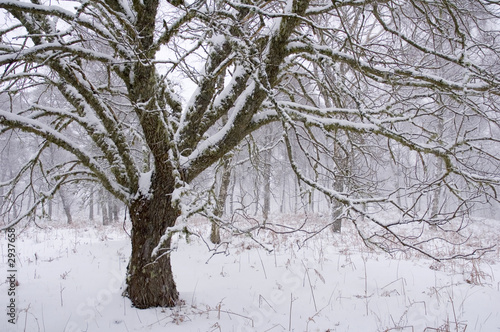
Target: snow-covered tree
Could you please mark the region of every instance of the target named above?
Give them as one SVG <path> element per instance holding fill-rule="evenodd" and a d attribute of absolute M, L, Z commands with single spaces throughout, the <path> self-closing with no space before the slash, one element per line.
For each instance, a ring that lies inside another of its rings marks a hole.
<path fill-rule="evenodd" d="M 179 299 L 170 265 L 171 234 L 185 226 L 187 217 L 198 209 L 187 205 L 193 180 L 256 130 L 275 121 L 281 126 L 284 144 L 292 167 L 301 183 L 311 186 L 345 207 L 345 214 L 362 215 L 369 224 L 356 224 L 367 243 L 372 243 L 389 250 L 392 246 L 405 246 L 422 251 L 422 242 L 433 240 L 397 234 L 398 227 L 413 223 L 440 225 L 456 217 L 473 200 L 488 194 L 498 181 L 499 87 L 498 3 L 481 0 L 392 1 L 354 0 L 186 0 L 79 0 L 64 2 L 37 0 L 0 0 L 2 23 L 0 34 L 0 92 L 3 101 L 0 111 L 0 134 L 15 140 L 14 131 L 37 135 L 46 140 L 16 172 L 2 176 L 3 204 L 14 206 L 22 199 L 14 187 L 24 185 L 35 167 L 53 186 L 38 193 L 12 218 L 12 209 L 5 205 L 4 228 L 15 224 L 53 196 L 65 183 L 89 181 L 97 182 L 128 207 L 132 224 L 132 254 L 128 268 L 126 293 L 136 307 L 171 306 Z M 404 187 L 376 186 L 384 178 L 362 179 L 368 188 L 324 185 L 319 174 L 334 176 L 347 173 L 329 169 L 336 154 L 325 142 L 335 142 L 335 150 L 341 149 L 352 134 L 363 138 L 347 144 L 358 160 L 373 161 L 385 150 L 385 162 L 408 168 L 396 155 L 405 155 L 407 161 L 434 163 L 435 171 L 408 178 Z M 432 216 L 421 213 L 419 200 L 439 188 L 440 195 L 455 195 L 445 210 L 432 208 Z M 70 153 L 73 159 L 46 169 L 40 160 L 50 143 Z M 375 207 L 396 207 L 401 213 L 397 220 L 382 220 L 372 213 Z M 60 102 L 52 104 L 47 94 L 57 94 Z M 453 100 L 454 104 L 441 104 L 440 100 Z M 437 131 L 439 121 L 443 122 L 443 130 Z M 326 100 L 327 95 L 340 103 Z"/>

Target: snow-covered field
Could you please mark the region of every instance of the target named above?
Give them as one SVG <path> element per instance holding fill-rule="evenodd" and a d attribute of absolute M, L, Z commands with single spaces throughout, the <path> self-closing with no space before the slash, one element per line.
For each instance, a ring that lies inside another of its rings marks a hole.
<path fill-rule="evenodd" d="M 315 331 L 500 331 L 500 253 L 499 248 L 479 260 L 469 261 L 462 260 L 439 263 L 415 254 L 399 254 L 392 257 L 384 253 L 370 251 L 360 243 L 352 229 L 344 227 L 342 236 L 326 231 L 304 243 L 301 234 L 278 236 L 271 233 L 260 233 L 262 242 L 275 247 L 270 253 L 248 238 L 234 238 L 231 244 L 221 246 L 217 252 L 211 251 L 200 237 L 176 238 L 172 264 L 182 303 L 176 308 L 140 310 L 131 307 L 129 300 L 121 296 L 130 248 L 129 237 L 120 224 L 108 227 L 84 225 L 49 227 L 46 223 L 43 230 L 33 226 L 16 230 L 17 276 L 19 284 L 16 288 L 17 323 L 13 327 L 6 314 L 0 321 L 0 330 L 56 332 L 66 331 Z M 4 308 L 8 305 L 7 258 L 7 237 L 2 233 L 1 242 L 0 300 Z M 487 239 L 499 242 L 500 223 L 492 220 L 484 220 L 473 226 Z M 192 228 L 208 237 L 208 224 L 197 221 Z"/>

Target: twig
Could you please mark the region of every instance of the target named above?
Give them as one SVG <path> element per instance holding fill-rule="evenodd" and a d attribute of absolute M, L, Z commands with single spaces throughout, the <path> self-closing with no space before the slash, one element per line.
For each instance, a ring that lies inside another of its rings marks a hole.
<path fill-rule="evenodd" d="M 61 307 L 63 307 L 63 294 L 62 296 L 63 291 L 65 288 L 64 286 L 63 288 L 61 283 L 60 286 L 60 297 Z"/>
<path fill-rule="evenodd" d="M 263 263 L 263 261 L 260 254 L 259 250 L 257 250 L 258 255 L 261 263 L 262 269 L 263 267 L 263 272 L 265 276 L 266 281 L 267 279 L 267 275 L 265 267 Z"/>
<path fill-rule="evenodd" d="M 304 265 L 305 270 L 308 280 L 312 296 L 313 302 L 315 309 L 316 313 L 318 311 L 317 309 L 316 300 L 315 302 L 315 297 L 312 284 L 310 278 L 308 271 L 308 269 L 302 260 L 302 264 Z"/>
<path fill-rule="evenodd" d="M 122 227 L 124 231 L 128 236 L 130 238 L 131 238 L 131 234 L 126 230 L 126 223 L 128 211 L 127 212 L 128 208 L 126 206 L 125 210 L 123 222 Z"/>
<path fill-rule="evenodd" d="M 31 302 L 26 309 L 25 321 L 24 324 L 25 322 L 24 332 L 26 332 L 27 321 L 28 313 L 29 308 L 30 310 Z"/>
<path fill-rule="evenodd" d="M 269 307 L 276 313 L 278 312 L 271 306 L 271 305 L 263 296 L 259 294 L 259 307 L 260 309 L 261 301 L 262 300 L 264 300 Z"/>
<path fill-rule="evenodd" d="M 282 330 L 283 329 L 285 328 L 280 324 L 277 324 L 268 329 L 263 332 L 267 332 L 272 330 L 277 327 L 281 326 Z"/>
<path fill-rule="evenodd" d="M 247 316 L 230 311 L 218 309 L 216 310 L 207 310 L 210 311 L 215 311 L 219 312 L 226 313 L 229 315 L 235 315 L 240 317 L 245 318 L 251 321 L 252 327 L 254 327 L 254 322 L 252 318 Z"/>
<path fill-rule="evenodd" d="M 458 327 L 459 329 L 459 322 L 458 324 L 456 313 L 453 299 L 451 295 L 449 293 L 450 302 L 452 306 L 452 309 L 455 323 L 456 327 L 456 331 L 459 332 Z"/>

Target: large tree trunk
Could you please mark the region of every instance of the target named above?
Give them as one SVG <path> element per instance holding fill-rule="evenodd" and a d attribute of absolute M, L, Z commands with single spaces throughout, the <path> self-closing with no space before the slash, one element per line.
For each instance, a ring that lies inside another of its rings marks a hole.
<path fill-rule="evenodd" d="M 132 223 L 132 253 L 127 272 L 127 287 L 126 294 L 136 308 L 165 307 L 175 306 L 178 300 L 178 294 L 172 272 L 170 258 L 170 245 L 171 241 L 170 237 L 164 242 L 153 258 L 153 251 L 157 246 L 168 227 L 173 227 L 180 212 L 171 205 L 171 195 L 174 188 L 172 180 L 156 176 L 152 180 L 152 189 L 149 196 L 141 196 L 132 202 L 130 209 L 130 215 Z"/>

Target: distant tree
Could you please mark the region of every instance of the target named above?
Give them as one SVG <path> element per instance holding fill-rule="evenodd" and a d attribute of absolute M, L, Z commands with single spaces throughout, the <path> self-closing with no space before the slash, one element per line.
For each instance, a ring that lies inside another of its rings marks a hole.
<path fill-rule="evenodd" d="M 230 181 L 232 168 L 231 167 L 232 158 L 229 154 L 224 156 L 221 160 L 220 171 L 220 183 L 218 187 L 218 192 L 213 194 L 217 195 L 216 196 L 215 201 L 215 207 L 213 213 L 213 215 L 210 219 L 212 220 L 211 225 L 211 230 L 210 239 L 212 243 L 217 244 L 221 243 L 220 226 L 220 221 L 224 214 Z"/>
<path fill-rule="evenodd" d="M 179 298 L 170 265 L 171 235 L 187 226 L 187 217 L 203 207 L 189 205 L 191 183 L 205 170 L 229 153 L 248 135 L 271 122 L 279 123 L 289 163 L 299 181 L 344 206 L 365 241 L 385 249 L 408 247 L 431 255 L 423 245 L 440 237 L 405 237 L 397 231 L 412 224 L 425 231 L 427 223 L 440 227 L 468 210 L 471 203 L 492 194 L 498 179 L 499 69 L 498 20 L 500 8 L 496 2 L 479 0 L 349 1 L 296 0 L 278 1 L 234 1 L 82 0 L 69 2 L 0 0 L 4 25 L 0 29 L 0 92 L 3 102 L 0 112 L 0 132 L 4 142 L 18 140 L 17 132 L 39 136 L 46 142 L 2 181 L 4 228 L 12 226 L 32 213 L 67 183 L 90 181 L 98 183 L 127 206 L 132 224 L 132 253 L 128 267 L 126 293 L 135 307 L 174 306 Z M 433 171 L 406 177 L 407 185 L 395 188 L 383 185 L 389 177 L 364 178 L 365 188 L 325 186 L 321 174 L 332 174 L 326 161 L 336 156 L 324 143 L 356 133 L 365 139 L 352 143 L 359 159 L 373 164 L 381 154 L 386 162 L 405 167 L 393 152 L 398 150 L 414 163 L 443 163 Z M 440 194 L 454 196 L 445 209 L 434 209 L 438 214 L 428 218 L 420 204 L 439 188 Z M 40 157 L 51 144 L 70 153 L 72 158 L 46 169 Z M 31 174 L 42 174 L 52 186 L 47 191 L 33 185 L 30 206 L 18 204 L 30 183 Z M 375 207 L 400 211 L 395 221 L 377 217 Z M 434 124 L 442 115 L 447 135 L 438 135 Z M 342 104 L 328 104 L 324 95 L 342 95 Z M 443 96 L 454 101 L 453 105 L 440 105 Z M 58 104 L 48 97 L 49 93 L 57 95 Z M 358 223 L 359 214 L 369 223 Z M 186 86 L 196 87 L 184 94 Z M 337 80 L 327 79 L 334 73 Z"/>
<path fill-rule="evenodd" d="M 73 222 L 71 210 L 71 204 L 72 202 L 70 201 L 69 194 L 62 188 L 60 188 L 58 192 L 60 197 L 64 213 L 65 213 L 67 224 L 72 224 Z"/>
<path fill-rule="evenodd" d="M 94 220 L 94 188 L 90 188 L 89 198 L 88 198 L 89 216 L 88 214 L 89 221 L 93 222 Z"/>

